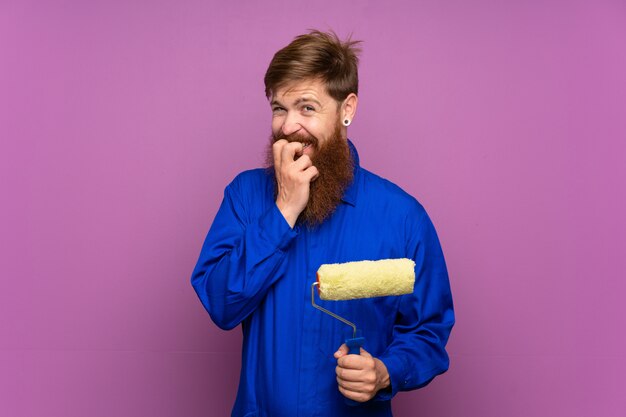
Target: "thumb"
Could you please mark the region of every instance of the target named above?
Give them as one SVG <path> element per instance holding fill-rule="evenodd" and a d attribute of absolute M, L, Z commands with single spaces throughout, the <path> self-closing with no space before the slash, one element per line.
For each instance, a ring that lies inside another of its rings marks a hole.
<path fill-rule="evenodd" d="M 334 354 L 334 358 L 337 359 L 346 355 L 347 355 L 348 351 L 348 348 L 346 344 L 344 342 Z"/>
<path fill-rule="evenodd" d="M 362 347 L 360 349 L 360 355 L 367 358 L 372 358 L 372 355 L 368 352 Z"/>

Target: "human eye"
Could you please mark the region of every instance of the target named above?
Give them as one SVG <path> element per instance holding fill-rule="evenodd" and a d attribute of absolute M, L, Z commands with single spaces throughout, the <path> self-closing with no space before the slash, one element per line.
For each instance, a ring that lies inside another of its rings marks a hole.
<path fill-rule="evenodd" d="M 302 108 L 303 111 L 306 112 L 311 112 L 315 111 L 315 107 L 311 105 L 304 105 Z"/>
<path fill-rule="evenodd" d="M 272 112 L 275 113 L 281 112 L 285 110 L 283 107 L 279 106 L 273 106 L 272 108 Z"/>

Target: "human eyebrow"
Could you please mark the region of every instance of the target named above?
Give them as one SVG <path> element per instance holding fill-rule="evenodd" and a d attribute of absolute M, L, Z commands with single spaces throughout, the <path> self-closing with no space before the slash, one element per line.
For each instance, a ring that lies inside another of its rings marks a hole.
<path fill-rule="evenodd" d="M 280 107 L 284 107 L 280 102 L 275 99 L 271 101 L 270 106 L 273 108 L 277 106 Z"/>
<path fill-rule="evenodd" d="M 300 104 L 305 103 L 311 102 L 318 105 L 320 107 L 322 107 L 321 103 L 317 100 L 313 98 L 303 97 L 300 98 L 295 101 L 294 105 L 296 106 Z"/>

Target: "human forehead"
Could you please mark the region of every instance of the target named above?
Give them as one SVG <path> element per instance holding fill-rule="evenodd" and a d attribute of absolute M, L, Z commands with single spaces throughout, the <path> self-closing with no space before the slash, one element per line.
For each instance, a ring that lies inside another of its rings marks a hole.
<path fill-rule="evenodd" d="M 303 101 L 316 101 L 323 105 L 327 105 L 327 104 L 335 101 L 327 92 L 325 85 L 322 81 L 315 79 L 307 80 L 292 82 L 278 88 L 270 97 L 270 103 L 279 102 L 283 104 L 296 104 Z"/>

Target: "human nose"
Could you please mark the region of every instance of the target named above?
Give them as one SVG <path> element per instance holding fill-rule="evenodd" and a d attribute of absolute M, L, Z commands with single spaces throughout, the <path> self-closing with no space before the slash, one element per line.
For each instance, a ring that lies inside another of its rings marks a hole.
<path fill-rule="evenodd" d="M 290 135 L 299 131 L 302 127 L 299 119 L 297 114 L 291 112 L 286 114 L 282 128 L 282 133 L 285 135 Z"/>

